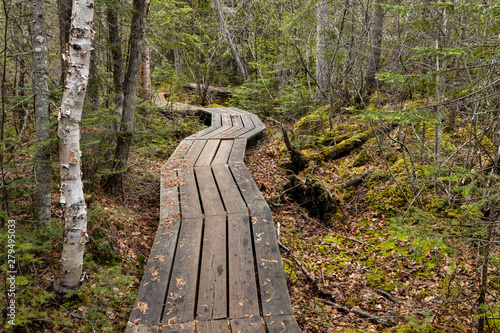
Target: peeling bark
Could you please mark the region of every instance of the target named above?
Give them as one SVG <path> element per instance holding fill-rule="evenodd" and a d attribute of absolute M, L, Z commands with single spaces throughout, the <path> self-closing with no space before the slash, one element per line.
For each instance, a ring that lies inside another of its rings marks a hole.
<path fill-rule="evenodd" d="M 93 31 L 93 19 L 94 5 L 93 0 L 87 0 L 83 2 L 75 0 L 73 4 L 70 37 L 64 57 L 67 69 L 61 105 L 58 116 L 59 159 L 60 165 L 60 202 L 63 208 L 64 231 L 63 246 L 61 257 L 61 272 L 60 279 L 56 284 L 56 291 L 63 292 L 79 287 L 83 261 L 84 248 L 88 238 L 87 231 L 87 214 L 81 177 L 80 125 L 86 90 L 88 85 L 90 58 L 92 49 Z"/>
<path fill-rule="evenodd" d="M 49 86 L 48 88 L 49 73 L 47 57 L 47 30 L 45 18 L 44 0 L 32 0 L 32 33 L 33 55 L 33 87 L 35 111 L 35 122 L 37 142 L 36 153 L 35 171 L 37 186 L 37 219 L 38 223 L 46 223 L 50 222 L 51 212 L 51 176 L 50 155 L 48 143 L 49 137 L 49 124 L 50 120 L 49 103 Z"/>

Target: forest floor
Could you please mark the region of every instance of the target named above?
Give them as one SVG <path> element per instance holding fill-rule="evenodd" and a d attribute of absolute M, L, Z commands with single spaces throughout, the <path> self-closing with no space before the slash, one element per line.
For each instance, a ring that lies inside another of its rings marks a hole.
<path fill-rule="evenodd" d="M 298 174 L 301 179 L 311 177 L 320 181 L 339 202 L 339 212 L 327 221 L 315 217 L 305 208 L 306 204 L 293 198 L 286 186 L 290 178 L 290 159 L 284 144 L 280 126 L 275 122 L 267 122 L 268 130 L 260 142 L 247 150 L 245 161 L 272 210 L 280 241 L 283 246 L 282 256 L 291 298 L 298 322 L 304 332 L 361 332 L 365 331 L 416 332 L 451 332 L 472 331 L 476 323 L 480 257 L 476 246 L 452 246 L 456 240 L 429 236 L 421 241 L 421 235 L 399 232 L 403 227 L 394 222 L 394 216 L 407 214 L 397 200 L 399 195 L 389 191 L 395 185 L 388 175 L 387 165 L 374 139 L 341 158 L 312 162 L 307 169 Z M 18 300 L 24 309 L 18 316 L 24 320 L 16 332 L 120 332 L 125 328 L 156 231 L 159 217 L 159 180 L 161 167 L 177 143 L 169 138 L 167 150 L 164 143 L 150 147 L 135 147 L 131 153 L 129 171 L 124 199 L 113 198 L 97 187 L 88 198 L 89 242 L 87 246 L 84 267 L 86 277 L 82 287 L 65 300 L 50 293 L 50 286 L 57 273 L 62 227 L 57 223 L 50 243 L 43 237 L 37 240 L 33 236 L 37 228 L 19 235 L 20 274 L 24 277 L 17 283 L 24 289 Z M 423 235 L 442 232 L 438 223 L 445 223 L 454 210 L 439 206 L 434 218 L 420 230 Z M 368 170 L 375 176 L 342 190 L 338 185 Z M 497 303 L 500 280 L 493 276 L 487 300 L 492 304 Z M 22 222 L 31 218 L 27 212 L 17 218 Z M 53 206 L 55 216 L 61 215 L 59 204 Z M 364 125 L 354 120 L 351 125 L 365 130 Z M 18 206 L 29 205 L 24 197 L 17 202 Z M 363 163 L 356 162 L 363 153 L 366 158 Z M 493 318 L 490 322 L 493 332 L 497 323 Z M 199 129 L 195 125 L 182 136 Z M 337 124 L 350 122 L 340 117 Z M 393 158 L 392 164 L 398 166 L 398 158 Z M 53 202 L 58 202 L 58 195 L 54 193 Z"/>

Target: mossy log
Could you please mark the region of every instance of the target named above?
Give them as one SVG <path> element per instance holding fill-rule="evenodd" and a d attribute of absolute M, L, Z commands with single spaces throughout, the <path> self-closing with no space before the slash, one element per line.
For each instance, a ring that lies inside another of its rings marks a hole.
<path fill-rule="evenodd" d="M 345 156 L 349 154 L 352 150 L 357 148 L 363 145 L 367 141 L 376 135 L 373 129 L 368 130 L 355 135 L 346 140 L 339 143 L 336 146 L 323 150 L 324 155 L 325 159 L 337 159 Z"/>
<path fill-rule="evenodd" d="M 333 195 L 323 182 L 320 180 L 307 176 L 305 182 L 301 180 L 295 175 L 291 175 L 288 182 L 285 186 L 286 191 L 292 199 L 298 202 L 308 210 L 311 216 L 315 216 L 320 218 L 323 224 L 329 227 L 333 226 L 333 221 L 337 215 L 342 214 L 340 204 L 340 200 L 337 196 Z"/>

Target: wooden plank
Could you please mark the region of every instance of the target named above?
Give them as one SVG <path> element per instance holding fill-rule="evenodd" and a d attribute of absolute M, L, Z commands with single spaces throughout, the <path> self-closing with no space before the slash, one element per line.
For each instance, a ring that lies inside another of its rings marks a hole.
<path fill-rule="evenodd" d="M 228 164 L 241 163 L 243 163 L 244 158 L 246 149 L 246 145 L 247 141 L 246 138 L 239 138 L 234 140 L 234 142 L 230 157 L 229 158 Z"/>
<path fill-rule="evenodd" d="M 149 326 L 140 325 L 136 326 L 127 326 L 126 331 L 126 333 L 157 333 L 159 328 L 158 326 Z"/>
<path fill-rule="evenodd" d="M 179 168 L 190 167 L 194 166 L 199 156 L 203 150 L 206 144 L 206 141 L 202 140 L 195 140 L 192 144 L 189 149 L 179 162 Z"/>
<path fill-rule="evenodd" d="M 234 141 L 232 140 L 222 140 L 219 146 L 219 148 L 217 152 L 215 157 L 212 162 L 212 165 L 221 164 L 227 164 L 230 154 L 232 150 Z"/>
<path fill-rule="evenodd" d="M 246 138 L 249 140 L 257 136 L 265 131 L 266 127 L 264 126 L 259 126 L 257 127 L 251 131 L 246 133 L 240 136 Z"/>
<path fill-rule="evenodd" d="M 210 165 L 218 149 L 220 142 L 220 140 L 212 140 L 207 142 L 200 154 L 195 164 L 195 167 L 205 165 Z"/>
<path fill-rule="evenodd" d="M 163 305 L 168 286 L 170 273 L 172 268 L 176 244 L 178 236 L 180 224 L 180 218 L 164 220 L 160 223 L 146 267 L 133 309 L 129 318 L 128 326 L 132 327 L 140 325 L 145 326 L 149 326 L 158 325 L 160 322 Z"/>
<path fill-rule="evenodd" d="M 254 129 L 255 127 L 249 115 L 244 114 L 244 115 L 241 116 L 241 118 L 243 122 L 243 128 L 242 128 L 235 132 L 231 134 L 233 138 L 237 138 L 241 136 L 244 136 L 244 134 Z"/>
<path fill-rule="evenodd" d="M 251 212 L 251 218 L 258 274 L 259 279 L 263 316 L 289 315 L 293 314 L 289 296 L 278 243 L 270 209 L 263 211 Z"/>
<path fill-rule="evenodd" d="M 212 168 L 219 190 L 223 202 L 226 210 L 228 214 L 249 212 L 248 211 L 247 207 L 235 182 L 229 169 L 229 166 L 224 164 L 220 164 L 216 165 L 213 165 Z"/>
<path fill-rule="evenodd" d="M 240 130 L 244 127 L 243 122 L 240 115 L 231 115 L 233 123 L 233 126 L 229 129 L 215 136 L 212 136 L 211 139 L 232 139 L 236 136 L 232 134 Z"/>
<path fill-rule="evenodd" d="M 269 333 L 280 333 L 284 332 L 291 333 L 300 333 L 301 331 L 293 315 L 286 315 L 284 316 L 270 316 L 265 318 L 266 323 Z"/>
<path fill-rule="evenodd" d="M 162 322 L 169 324 L 176 324 L 188 322 L 194 320 L 197 291 L 198 273 L 203 222 L 201 217 L 192 219 L 183 219 L 181 225 L 177 247 L 167 296 L 165 306 Z"/>
<path fill-rule="evenodd" d="M 227 224 L 225 215 L 211 216 L 206 218 L 204 231 L 200 275 L 197 316 L 197 320 L 202 320 L 226 318 L 227 314 L 227 258 L 226 254 L 227 246 L 226 242 Z"/>
<path fill-rule="evenodd" d="M 230 332 L 226 318 L 221 320 L 205 321 L 200 321 L 196 323 L 196 332 L 199 333 L 230 333 Z"/>
<path fill-rule="evenodd" d="M 222 118 L 220 114 L 215 112 L 210 112 L 206 111 L 211 114 L 211 126 L 206 128 L 203 130 L 193 134 L 185 139 L 192 140 L 194 140 L 204 135 L 216 130 L 218 128 L 222 126 L 221 118 L 222 120 Z"/>
<path fill-rule="evenodd" d="M 222 114 L 222 126 L 227 126 L 232 127 L 233 125 L 231 115 L 230 113 L 226 113 Z"/>
<path fill-rule="evenodd" d="M 205 216 L 225 215 L 225 211 L 223 206 L 221 197 L 219 194 L 218 190 L 210 165 L 206 165 L 208 166 L 195 167 L 195 172 L 198 185 L 198 190 L 200 194 L 203 210 Z"/>
<path fill-rule="evenodd" d="M 242 318 L 234 319 L 230 320 L 231 328 L 232 333 L 265 333 L 266 331 L 263 323 L 261 317 L 253 317 L 251 318 Z"/>
<path fill-rule="evenodd" d="M 247 204 L 252 203 L 259 200 L 265 200 L 263 196 L 255 182 L 246 166 L 242 162 L 237 164 L 231 164 L 230 168 L 234 178 Z"/>
<path fill-rule="evenodd" d="M 255 270 L 252 243 L 252 238 L 249 217 L 247 213 L 242 214 L 228 214 L 228 258 L 229 262 L 228 266 L 229 274 L 229 318 L 246 318 L 260 315 Z"/>
<path fill-rule="evenodd" d="M 192 168 L 184 168 L 179 171 L 179 178 L 183 181 L 179 188 L 179 193 L 181 210 L 182 218 L 196 218 L 202 216 L 202 211 L 194 171 Z"/>
<path fill-rule="evenodd" d="M 185 323 L 172 325 L 165 325 L 165 323 L 162 327 L 161 333 L 193 333 L 195 332 L 195 328 L 193 322 L 189 322 Z"/>

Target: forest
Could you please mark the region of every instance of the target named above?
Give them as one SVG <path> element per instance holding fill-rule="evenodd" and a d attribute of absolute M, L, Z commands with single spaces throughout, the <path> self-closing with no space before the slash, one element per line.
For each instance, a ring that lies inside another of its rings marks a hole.
<path fill-rule="evenodd" d="M 2 0 L 0 11 L 0 270 L 0 332 L 125 332 L 156 233 L 160 214 L 160 172 L 182 140 L 208 126 L 199 113 L 180 108 L 180 103 L 207 108 L 235 107 L 258 115 L 268 130 L 246 151 L 245 162 L 272 211 L 294 315 L 302 332 L 500 332 L 500 0 L 99 0 Z"/>

